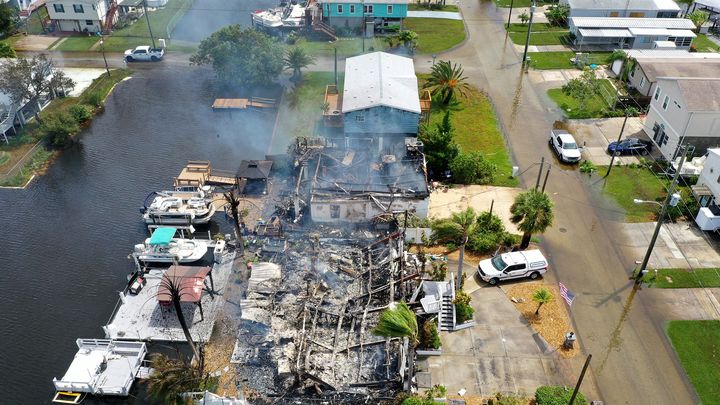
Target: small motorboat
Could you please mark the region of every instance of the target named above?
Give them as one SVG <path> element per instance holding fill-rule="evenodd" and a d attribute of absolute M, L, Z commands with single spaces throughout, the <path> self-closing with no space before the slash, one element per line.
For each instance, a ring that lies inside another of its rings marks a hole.
<path fill-rule="evenodd" d="M 252 17 L 253 23 L 261 26 L 267 28 L 279 28 L 283 26 L 282 16 L 283 12 L 282 8 L 272 8 L 265 10 L 260 10 L 253 12 Z"/>
<path fill-rule="evenodd" d="M 193 239 L 173 238 L 178 229 L 170 227 L 156 229 L 150 238 L 146 239 L 144 243 L 135 245 L 133 254 L 139 261 L 147 263 L 190 263 L 202 259 L 207 252 L 209 246 L 207 241 Z"/>
<path fill-rule="evenodd" d="M 205 224 L 209 222 L 216 211 L 216 207 L 212 203 L 212 197 L 209 191 L 209 187 L 194 192 L 168 191 L 153 192 L 146 199 L 144 207 L 141 211 L 143 215 L 143 220 L 148 224 L 173 225 L 184 225 L 182 226 Z"/>

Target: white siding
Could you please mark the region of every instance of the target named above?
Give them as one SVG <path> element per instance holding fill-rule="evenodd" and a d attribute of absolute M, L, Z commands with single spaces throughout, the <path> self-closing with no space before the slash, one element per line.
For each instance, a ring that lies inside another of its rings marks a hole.
<path fill-rule="evenodd" d="M 57 22 L 61 31 L 84 31 L 86 28 L 88 32 L 96 32 L 101 30 L 101 25 L 104 21 L 107 10 L 105 2 L 101 0 L 97 1 L 79 0 L 52 0 L 47 2 L 47 8 L 50 19 Z M 54 5 L 62 5 L 64 12 L 57 12 Z M 82 6 L 82 13 L 76 12 L 74 5 Z M 86 24 L 89 21 L 93 21 L 91 25 Z"/>
<path fill-rule="evenodd" d="M 715 150 L 709 150 L 709 153 L 702 170 L 699 176 L 697 184 L 700 185 L 704 185 L 708 187 L 716 198 L 720 197 L 720 157 Z"/>

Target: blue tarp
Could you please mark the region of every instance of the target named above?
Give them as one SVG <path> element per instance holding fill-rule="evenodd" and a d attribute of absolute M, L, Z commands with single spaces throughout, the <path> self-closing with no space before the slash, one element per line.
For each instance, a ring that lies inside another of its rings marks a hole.
<path fill-rule="evenodd" d="M 164 227 L 162 228 L 157 228 L 152 235 L 150 239 L 150 245 L 169 245 L 170 241 L 174 236 L 177 230 L 176 228 L 172 227 Z"/>

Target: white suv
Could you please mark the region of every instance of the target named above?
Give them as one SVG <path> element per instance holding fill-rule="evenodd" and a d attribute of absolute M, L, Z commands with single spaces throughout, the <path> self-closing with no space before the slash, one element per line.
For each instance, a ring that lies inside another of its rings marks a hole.
<path fill-rule="evenodd" d="M 549 143 L 562 162 L 571 163 L 576 163 L 580 161 L 581 157 L 581 152 L 573 136 L 566 131 L 553 129 L 550 134 Z"/>
<path fill-rule="evenodd" d="M 500 281 L 527 277 L 531 279 L 536 279 L 547 271 L 548 264 L 547 260 L 539 250 L 530 250 L 506 253 L 481 261 L 478 266 L 478 274 L 481 279 L 492 285 L 496 285 Z"/>

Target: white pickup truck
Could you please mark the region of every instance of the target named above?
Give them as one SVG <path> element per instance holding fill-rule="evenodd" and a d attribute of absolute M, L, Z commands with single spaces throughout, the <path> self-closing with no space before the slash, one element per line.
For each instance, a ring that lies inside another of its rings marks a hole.
<path fill-rule="evenodd" d="M 501 254 L 490 259 L 482 260 L 478 266 L 478 274 L 481 279 L 492 285 L 496 285 L 499 281 L 527 277 L 531 279 L 536 279 L 547 271 L 548 261 L 539 250 L 526 250 Z"/>
<path fill-rule="evenodd" d="M 124 52 L 124 57 L 126 62 L 141 61 L 158 61 L 162 59 L 164 55 L 164 48 L 152 48 L 149 46 L 139 46 L 134 49 L 129 49 Z"/>

